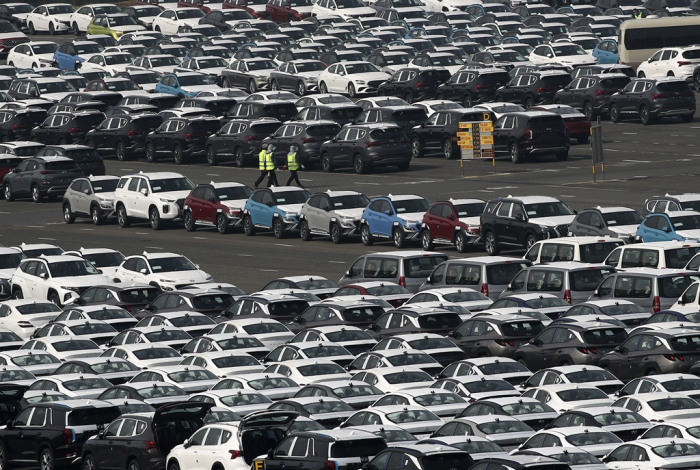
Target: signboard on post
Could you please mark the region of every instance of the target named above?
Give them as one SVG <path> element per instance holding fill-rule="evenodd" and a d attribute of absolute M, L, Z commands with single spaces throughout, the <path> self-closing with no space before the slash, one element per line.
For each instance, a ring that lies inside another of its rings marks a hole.
<path fill-rule="evenodd" d="M 494 158 L 493 123 L 490 121 L 482 121 L 480 122 L 459 122 L 459 132 L 457 133 L 458 141 L 461 151 L 461 160 L 489 158 Z"/>
<path fill-rule="evenodd" d="M 596 167 L 599 163 L 605 180 L 605 173 L 603 149 L 602 126 L 600 118 L 598 116 L 597 122 L 592 125 L 590 130 L 591 134 L 592 162 L 592 167 L 594 183 L 596 182 Z"/>

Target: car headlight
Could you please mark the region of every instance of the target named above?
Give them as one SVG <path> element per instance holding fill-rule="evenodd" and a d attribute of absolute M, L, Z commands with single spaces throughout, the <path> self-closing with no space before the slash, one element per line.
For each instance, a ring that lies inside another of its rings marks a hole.
<path fill-rule="evenodd" d="M 61 288 L 65 290 L 69 290 L 77 293 L 78 291 L 79 293 L 79 289 L 78 287 L 70 286 L 61 286 Z"/>
<path fill-rule="evenodd" d="M 160 201 L 166 203 L 173 203 L 177 202 L 175 200 L 171 200 L 163 198 L 160 198 Z"/>
<path fill-rule="evenodd" d="M 355 222 L 354 219 L 350 218 L 344 218 L 342 219 L 341 220 L 341 225 L 347 227 L 353 227 L 355 226 Z"/>
<path fill-rule="evenodd" d="M 365 84 L 365 81 L 363 80 L 356 80 L 356 83 L 361 84 Z"/>
<path fill-rule="evenodd" d="M 43 63 L 51 63 L 51 60 L 42 58 L 39 58 L 39 61 Z"/>
<path fill-rule="evenodd" d="M 159 279 L 159 282 L 168 283 L 174 283 L 177 281 L 165 279 Z"/>
<path fill-rule="evenodd" d="M 206 280 L 209 281 L 213 281 L 213 277 L 212 276 L 207 274 Z"/>

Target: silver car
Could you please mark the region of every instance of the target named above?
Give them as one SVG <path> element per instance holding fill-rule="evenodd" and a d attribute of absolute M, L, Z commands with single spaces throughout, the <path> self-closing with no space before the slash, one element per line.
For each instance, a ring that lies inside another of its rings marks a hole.
<path fill-rule="evenodd" d="M 116 176 L 90 176 L 75 179 L 66 191 L 63 200 L 63 212 L 65 222 L 69 224 L 73 223 L 77 217 L 91 218 L 95 225 L 100 225 L 106 218 L 115 216 L 114 207 L 114 193 L 120 178 Z"/>
<path fill-rule="evenodd" d="M 359 226 L 363 211 L 371 203 L 364 194 L 353 191 L 330 191 L 313 194 L 303 206 L 300 212 L 300 233 L 302 240 L 307 241 L 311 240 L 313 235 L 330 236 L 335 244 L 341 243 L 343 239 L 352 236 L 360 236 Z"/>

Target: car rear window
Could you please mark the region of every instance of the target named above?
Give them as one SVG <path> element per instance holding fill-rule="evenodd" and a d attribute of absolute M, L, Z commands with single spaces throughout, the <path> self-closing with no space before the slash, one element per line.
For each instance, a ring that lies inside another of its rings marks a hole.
<path fill-rule="evenodd" d="M 24 159 L 17 157 L 4 157 L 0 158 L 0 168 L 14 168 Z"/>
<path fill-rule="evenodd" d="M 417 382 L 434 382 L 433 378 L 425 372 L 421 371 L 414 371 L 407 370 L 403 371 L 384 375 L 385 380 L 390 384 L 403 384 Z"/>
<path fill-rule="evenodd" d="M 508 73 L 504 72 L 505 73 L 492 73 L 480 75 L 477 79 L 477 83 L 484 83 L 490 85 L 500 86 L 504 85 L 512 79 Z"/>
<path fill-rule="evenodd" d="M 596 289 L 600 283 L 612 273 L 614 272 L 614 269 L 608 268 L 601 268 L 597 269 L 588 269 L 569 272 L 569 280 L 571 291 L 592 291 Z"/>
<path fill-rule="evenodd" d="M 500 328 L 504 336 L 509 337 L 517 337 L 524 336 L 529 337 L 537 335 L 545 328 L 541 321 L 520 321 L 518 322 L 506 323 L 501 325 Z"/>
<path fill-rule="evenodd" d="M 657 90 L 662 93 L 677 92 L 689 92 L 691 91 L 688 84 L 684 82 L 676 81 L 671 82 L 661 83 L 657 83 Z"/>
<path fill-rule="evenodd" d="M 581 262 L 594 264 L 603 262 L 612 251 L 618 246 L 622 245 L 622 242 L 601 242 L 589 244 L 580 245 L 580 256 Z"/>
<path fill-rule="evenodd" d="M 461 318 L 457 313 L 451 312 L 450 313 L 446 313 L 423 315 L 418 318 L 419 326 L 424 329 L 447 328 L 455 328 L 461 324 Z"/>
<path fill-rule="evenodd" d="M 80 127 L 87 127 L 96 126 L 100 124 L 104 119 L 104 115 L 101 113 L 92 113 L 87 115 L 77 116 L 73 116 L 73 125 Z"/>
<path fill-rule="evenodd" d="M 378 438 L 368 439 L 357 439 L 338 441 L 331 444 L 330 455 L 331 458 L 348 458 L 370 456 L 376 455 L 387 447 L 387 445 L 383 438 L 379 437 Z"/>
<path fill-rule="evenodd" d="M 438 265 L 448 260 L 448 256 L 429 256 L 427 257 L 410 258 L 404 260 L 404 276 L 408 278 L 427 278 Z"/>
<path fill-rule="evenodd" d="M 360 107 L 344 107 L 346 108 L 334 109 L 329 113 L 329 117 L 331 120 L 336 119 L 349 119 L 351 120 L 356 118 L 364 110 Z"/>
<path fill-rule="evenodd" d="M 394 127 L 388 128 L 376 129 L 370 132 L 370 136 L 374 141 L 378 141 L 396 139 L 400 139 L 406 137 L 402 129 Z"/>
<path fill-rule="evenodd" d="M 673 350 L 676 351 L 690 352 L 693 351 L 700 351 L 700 335 L 685 336 L 676 338 L 670 338 L 670 344 Z"/>
<path fill-rule="evenodd" d="M 629 78 L 618 77 L 616 78 L 608 78 L 604 79 L 599 82 L 601 88 L 608 90 L 618 90 L 623 88 L 630 82 Z"/>
<path fill-rule="evenodd" d="M 146 360 L 166 358 L 176 358 L 181 356 L 175 350 L 169 347 L 163 347 L 159 348 L 155 347 L 150 347 L 135 351 L 133 353 L 136 358 L 142 360 Z"/>
<path fill-rule="evenodd" d="M 291 118 L 297 114 L 297 110 L 294 104 L 288 103 L 282 104 L 268 105 L 264 106 L 263 111 L 265 116 L 274 117 L 282 117 L 282 121 L 288 120 L 285 118 Z"/>
<path fill-rule="evenodd" d="M 681 269 L 685 267 L 692 257 L 700 251 L 700 247 L 686 247 L 682 248 L 666 250 L 665 249 L 664 254 L 667 268 L 677 269 Z"/>
<path fill-rule="evenodd" d="M 564 127 L 564 123 L 562 118 L 557 115 L 555 116 L 544 116 L 530 117 L 528 121 L 528 127 L 539 128 Z"/>
<path fill-rule="evenodd" d="M 665 298 L 678 298 L 692 283 L 700 280 L 700 276 L 694 275 L 679 275 L 677 276 L 666 276 L 658 278 L 658 284 L 659 296 Z"/>
<path fill-rule="evenodd" d="M 571 76 L 567 74 L 565 75 L 558 75 L 542 77 L 540 80 L 542 84 L 546 87 L 562 87 L 568 84 L 571 80 Z"/>
<path fill-rule="evenodd" d="M 45 119 L 47 115 L 46 111 L 30 111 L 16 114 L 15 119 L 18 123 L 24 123 L 37 122 Z"/>
<path fill-rule="evenodd" d="M 595 345 L 616 344 L 620 344 L 627 338 L 627 334 L 624 328 L 602 328 L 600 329 L 585 331 L 583 333 L 584 341 L 588 344 Z"/>
<path fill-rule="evenodd" d="M 421 72 L 419 76 L 420 77 L 420 81 L 424 80 L 429 81 L 436 81 L 445 82 L 449 80 L 452 74 L 447 70 L 441 70 L 437 69 L 435 70 L 430 70 Z"/>
<path fill-rule="evenodd" d="M 503 285 L 510 283 L 517 273 L 530 265 L 530 263 L 518 262 L 508 262 L 502 263 L 490 264 L 486 266 L 487 282 L 488 284 Z"/>
<path fill-rule="evenodd" d="M 158 127 L 162 122 L 162 118 L 156 117 L 145 116 L 143 117 L 138 117 L 133 120 L 133 125 L 139 129 L 143 129 L 147 128 L 150 129 L 154 129 Z"/>
<path fill-rule="evenodd" d="M 117 406 L 111 407 L 91 408 L 83 408 L 71 410 L 67 416 L 67 426 L 83 426 L 103 424 L 109 423 L 119 417 L 121 413 Z"/>
<path fill-rule="evenodd" d="M 215 326 L 216 324 L 212 319 L 205 315 L 192 315 L 186 314 L 182 316 L 170 318 L 172 325 L 180 328 L 196 326 L 208 325 Z"/>
<path fill-rule="evenodd" d="M 61 171 L 79 169 L 74 161 L 56 161 L 54 162 L 45 162 L 45 170 Z"/>
<path fill-rule="evenodd" d="M 458 453 L 441 453 L 427 456 L 422 459 L 422 466 L 424 470 L 441 470 L 464 469 L 471 467 L 474 461 L 466 452 L 462 453 Z M 561 469 L 566 468 L 562 464 Z"/>
<path fill-rule="evenodd" d="M 197 121 L 193 121 L 188 124 L 192 132 L 197 133 L 211 132 L 215 132 L 221 128 L 221 122 L 217 119 L 206 119 L 208 120 Z"/>
<path fill-rule="evenodd" d="M 65 152 L 66 157 L 70 158 L 75 161 L 85 162 L 86 161 L 90 161 L 101 160 L 101 158 L 96 150 L 84 149 L 69 151 Z"/>
<path fill-rule="evenodd" d="M 300 315 L 309 305 L 306 301 L 301 300 L 297 301 L 291 301 L 275 302 L 270 304 L 268 308 L 271 316 L 291 316 Z"/>
<path fill-rule="evenodd" d="M 215 294 L 211 295 L 207 295 L 197 296 L 192 298 L 192 304 L 194 308 L 202 310 L 205 309 L 227 309 L 233 302 L 233 297 L 228 294 Z"/>
<path fill-rule="evenodd" d="M 96 343 L 90 340 L 71 339 L 71 340 L 53 343 L 54 348 L 59 352 L 74 351 L 95 349 L 99 349 Z"/>
<path fill-rule="evenodd" d="M 384 313 L 384 309 L 378 306 L 374 307 L 369 307 L 349 308 L 343 311 L 342 316 L 345 322 L 371 322 L 375 320 Z"/>
<path fill-rule="evenodd" d="M 422 109 L 417 109 L 413 110 L 405 110 L 395 111 L 392 116 L 394 121 L 400 122 L 407 121 L 419 121 L 421 122 L 427 118 L 426 112 Z"/>
<path fill-rule="evenodd" d="M 140 288 L 138 289 L 131 289 L 122 291 L 118 294 L 121 301 L 127 303 L 149 303 L 155 299 L 159 294 L 159 290 L 155 288 Z"/>
<path fill-rule="evenodd" d="M 327 125 L 309 126 L 306 131 L 307 135 L 312 136 L 335 136 L 341 129 L 339 125 L 331 125 Z M 360 110 L 361 112 L 361 108 L 357 108 Z"/>
<path fill-rule="evenodd" d="M 281 126 L 281 122 L 274 122 L 271 123 L 252 124 L 250 130 L 251 134 L 258 135 L 262 135 L 264 136 L 275 133 L 280 126 Z"/>

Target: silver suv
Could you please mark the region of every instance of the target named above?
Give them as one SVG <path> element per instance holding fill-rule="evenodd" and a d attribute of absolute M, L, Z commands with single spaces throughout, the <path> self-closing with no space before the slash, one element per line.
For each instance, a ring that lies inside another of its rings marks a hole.
<path fill-rule="evenodd" d="M 66 191 L 63 198 L 63 209 L 64 219 L 67 224 L 73 223 L 77 217 L 91 218 L 95 225 L 100 225 L 104 219 L 115 215 L 114 208 L 114 192 L 120 179 L 118 176 L 91 176 L 83 178 L 78 178 L 74 180 Z"/>
<path fill-rule="evenodd" d="M 344 238 L 351 236 L 359 236 L 360 223 L 364 209 L 369 205 L 370 201 L 364 194 L 353 191 L 330 191 L 313 194 L 302 207 L 299 218 L 301 223 L 299 227 L 301 239 L 305 241 L 310 241 L 313 235 L 330 236 L 335 245 L 341 243 Z"/>

